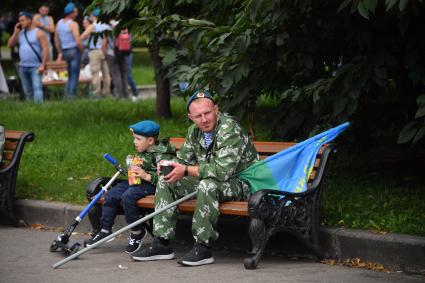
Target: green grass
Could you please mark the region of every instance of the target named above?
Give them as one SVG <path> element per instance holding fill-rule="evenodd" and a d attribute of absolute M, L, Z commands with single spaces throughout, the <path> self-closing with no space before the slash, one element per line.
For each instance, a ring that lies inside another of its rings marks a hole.
<path fill-rule="evenodd" d="M 151 58 L 150 57 L 147 48 L 133 48 L 133 59 L 132 74 L 135 81 L 137 85 L 151 85 L 155 83 L 155 78 L 154 71 Z"/>
<path fill-rule="evenodd" d="M 421 235 L 425 235 L 425 181 L 423 177 L 423 153 L 420 149 L 416 149 L 408 146 L 392 145 L 360 151 L 353 151 L 340 145 L 341 150 L 330 160 L 328 174 L 324 192 L 322 215 L 323 223 L 332 226 L 343 226 L 353 228 L 363 228 L 381 231 L 405 233 Z"/>
<path fill-rule="evenodd" d="M 155 112 L 155 103 L 153 99 L 135 103 L 129 101 L 108 99 L 95 101 L 81 99 L 68 102 L 50 100 L 41 105 L 11 100 L 0 100 L 0 122 L 10 129 L 30 130 L 35 132 L 36 138 L 34 142 L 27 144 L 23 155 L 18 178 L 17 194 L 18 198 L 40 199 L 81 204 L 85 204 L 85 188 L 92 179 L 102 176 L 113 176 L 114 170 L 102 157 L 104 153 L 108 152 L 119 160 L 123 160 L 127 154 L 134 152 L 132 141 L 127 126 L 142 119 L 156 119 L 161 125 L 161 136 L 184 136 L 189 123 L 184 116 L 185 102 L 180 98 L 173 97 L 172 106 L 173 118 L 169 120 L 157 119 Z M 346 138 L 349 134 L 344 134 L 335 142 L 339 151 L 330 159 L 328 171 L 324 186 L 322 217 L 322 224 L 421 235 L 425 235 L 425 182 L 423 176 L 423 153 L 414 148 L 395 145 L 382 147 L 376 146 L 366 151 L 353 150 L 347 145 Z M 268 101 L 260 107 L 256 116 L 255 128 L 258 140 L 270 140 L 270 130 L 267 126 L 269 109 L 273 107 L 273 102 Z"/>
<path fill-rule="evenodd" d="M 32 130 L 36 135 L 35 141 L 27 145 L 20 169 L 17 194 L 18 198 L 28 198 L 63 201 L 73 203 L 84 203 L 84 189 L 88 182 L 98 176 L 111 176 L 115 171 L 102 157 L 104 153 L 108 152 L 119 160 L 123 160 L 127 154 L 134 152 L 131 136 L 127 126 L 142 119 L 155 119 L 161 124 L 163 136 L 184 136 L 187 121 L 183 117 L 184 102 L 180 99 L 173 99 L 173 110 L 176 118 L 172 120 L 162 120 L 155 117 L 153 100 L 135 104 L 129 101 L 119 101 L 112 99 L 106 99 L 101 101 L 79 100 L 66 103 L 55 101 L 49 101 L 42 105 L 20 102 L 2 102 L 0 108 L 0 121 L 10 129 Z"/>

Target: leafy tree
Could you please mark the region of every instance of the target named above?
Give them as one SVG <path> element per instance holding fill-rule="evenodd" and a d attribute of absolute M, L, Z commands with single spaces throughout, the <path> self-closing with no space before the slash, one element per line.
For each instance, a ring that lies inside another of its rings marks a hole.
<path fill-rule="evenodd" d="M 270 96 L 278 101 L 278 107 L 272 117 L 276 136 L 291 138 L 303 137 L 340 122 L 348 120 L 354 121 L 353 130 L 360 135 L 369 138 L 372 132 L 383 126 L 401 129 L 399 142 L 417 142 L 425 137 L 424 107 L 425 61 L 424 53 L 425 39 L 422 35 L 422 23 L 425 12 L 422 1 L 394 0 L 347 0 L 338 2 L 329 0 L 318 1 L 306 0 L 289 1 L 269 0 L 210 1 L 184 0 L 177 1 L 161 0 L 152 1 L 142 0 L 108 1 L 103 3 L 104 10 L 112 14 L 121 15 L 124 24 L 147 35 L 148 41 L 159 49 L 162 74 L 174 84 L 181 81 L 187 81 L 191 84 L 188 93 L 200 86 L 210 88 L 221 101 L 222 106 L 234 114 L 242 115 L 255 109 L 258 98 L 262 95 Z M 126 17 L 126 11 L 136 11 L 139 17 Z"/>

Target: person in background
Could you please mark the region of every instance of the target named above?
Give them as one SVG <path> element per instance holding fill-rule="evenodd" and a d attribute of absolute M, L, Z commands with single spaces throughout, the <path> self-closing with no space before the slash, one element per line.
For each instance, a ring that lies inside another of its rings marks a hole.
<path fill-rule="evenodd" d="M 42 30 L 45 34 L 48 41 L 49 55 L 48 59 L 51 60 L 53 59 L 53 50 L 52 43 L 51 39 L 55 29 L 54 21 L 52 17 L 52 16 L 47 15 L 49 14 L 49 8 L 47 4 L 42 4 L 39 9 L 39 13 L 34 16 L 33 22 L 35 26 Z"/>
<path fill-rule="evenodd" d="M 108 35 L 107 39 L 106 54 L 106 58 L 109 68 L 112 80 L 113 88 L 113 93 L 115 98 L 128 98 L 127 75 L 127 71 L 126 64 L 128 55 L 121 55 L 116 52 L 116 48 L 115 43 L 116 43 L 116 39 Z M 111 26 L 113 30 L 117 24 L 117 21 L 111 19 Z"/>
<path fill-rule="evenodd" d="M 45 70 L 48 54 L 48 46 L 47 39 L 43 31 L 33 26 L 33 15 L 26 11 L 21 11 L 18 16 L 19 21 L 15 26 L 14 31 L 8 42 L 8 47 L 11 48 L 19 41 L 19 56 L 20 60 L 19 65 L 19 75 L 23 88 L 25 94 L 26 100 L 34 100 L 34 102 L 43 103 L 42 75 Z"/>
<path fill-rule="evenodd" d="M 81 41 L 83 46 L 83 52 L 82 56 L 81 63 L 82 68 L 89 64 L 89 58 L 88 54 L 89 50 L 88 43 L 89 45 L 89 38 L 87 38 Z M 82 23 L 85 32 L 88 29 L 93 22 L 93 21 L 90 16 L 85 16 Z"/>
<path fill-rule="evenodd" d="M 84 31 L 80 38 L 82 40 L 89 39 L 88 43 L 89 51 L 88 53 L 90 69 L 92 74 L 93 95 L 99 99 L 101 92 L 103 96 L 109 95 L 110 91 L 110 86 L 111 80 L 108 65 L 105 57 L 106 51 L 106 36 L 101 34 L 103 32 L 111 29 L 109 25 L 98 22 L 98 17 L 100 14 L 100 10 L 101 9 L 97 8 L 92 11 L 91 18 L 93 19 L 93 23 Z"/>
<path fill-rule="evenodd" d="M 81 62 L 81 55 L 83 48 L 81 43 L 78 23 L 74 21 L 78 14 L 78 11 L 74 3 L 68 3 L 64 9 L 64 17 L 58 21 L 55 34 L 55 45 L 58 51 L 58 56 L 57 61 L 66 60 L 68 67 L 68 80 L 65 89 L 65 96 L 67 99 L 71 99 L 75 98 L 78 85 Z"/>
<path fill-rule="evenodd" d="M 7 24 L 6 20 L 4 16 L 0 14 L 0 46 L 4 45 L 3 44 L 3 31 L 6 31 L 7 25 Z M 0 51 L 0 60 L 2 57 L 2 55 Z"/>
<path fill-rule="evenodd" d="M 138 100 L 138 92 L 136 83 L 133 78 L 132 75 L 133 55 L 133 51 L 131 50 L 129 55 L 126 58 L 126 68 L 127 78 L 127 82 L 129 85 L 133 95 L 131 96 L 131 100 L 134 102 Z"/>

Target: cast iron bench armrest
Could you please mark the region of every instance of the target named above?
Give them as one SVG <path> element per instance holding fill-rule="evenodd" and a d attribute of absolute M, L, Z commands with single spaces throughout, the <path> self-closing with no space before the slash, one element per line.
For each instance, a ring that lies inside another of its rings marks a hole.
<path fill-rule="evenodd" d="M 8 154 L 12 154 L 12 158 L 8 164 L 3 168 L 0 168 L 0 175 L 5 173 L 10 170 L 19 162 L 21 155 L 23 151 L 23 148 L 26 142 L 31 142 L 34 140 L 35 136 L 33 132 L 23 132 L 10 130 L 6 130 L 7 135 L 6 136 L 6 142 L 10 142 L 12 135 L 14 140 L 15 138 L 17 143 L 16 147 L 13 152 L 6 152 L 5 150 L 4 155 Z"/>
<path fill-rule="evenodd" d="M 0 219 L 2 223 L 16 224 L 16 219 L 14 213 L 14 206 L 16 187 L 16 183 L 20 161 L 23 151 L 25 143 L 33 141 L 35 137 L 34 133 L 30 132 L 17 131 L 13 130 L 6 130 L 5 133 L 6 142 L 0 165 Z"/>

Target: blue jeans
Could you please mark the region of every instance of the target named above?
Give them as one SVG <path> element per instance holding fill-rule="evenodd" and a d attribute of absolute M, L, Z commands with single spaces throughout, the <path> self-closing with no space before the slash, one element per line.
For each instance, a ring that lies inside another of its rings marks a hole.
<path fill-rule="evenodd" d="M 76 47 L 74 48 L 64 49 L 62 50 L 64 59 L 67 63 L 68 67 L 68 81 L 65 87 L 65 97 L 69 99 L 74 98 L 76 94 L 76 91 L 78 86 L 80 70 L 81 62 L 81 51 Z"/>
<path fill-rule="evenodd" d="M 101 227 L 103 229 L 111 230 L 112 226 L 113 226 L 116 215 L 121 214 L 124 212 L 127 223 L 130 224 L 140 219 L 140 216 L 144 214 L 144 210 L 137 205 L 137 200 L 145 196 L 155 194 L 155 186 L 149 183 L 144 182 L 140 185 L 130 186 L 127 181 L 122 181 L 116 185 L 107 192 L 104 202 L 102 206 Z M 135 231 L 143 229 L 143 224 L 131 228 Z"/>
<path fill-rule="evenodd" d="M 138 94 L 137 87 L 135 82 L 132 76 L 131 72 L 133 61 L 133 53 L 131 53 L 127 56 L 126 57 L 126 63 L 127 77 L 127 81 L 130 86 L 131 89 L 134 96 L 137 96 Z"/>
<path fill-rule="evenodd" d="M 30 101 L 33 100 L 38 103 L 42 103 L 43 101 L 42 78 L 42 74 L 38 72 L 38 67 L 28 67 L 20 66 L 19 69 L 20 81 L 21 79 L 23 89 L 25 94 L 26 100 Z"/>

